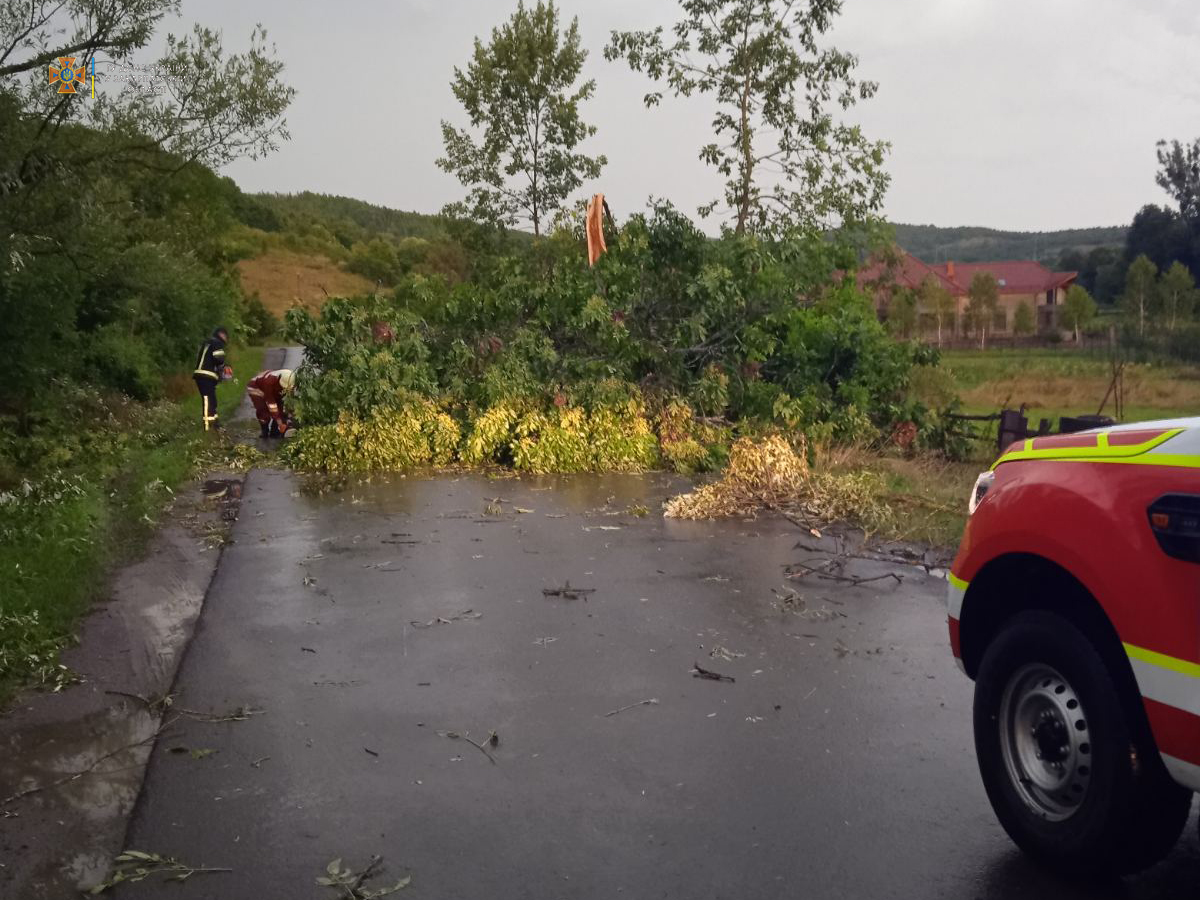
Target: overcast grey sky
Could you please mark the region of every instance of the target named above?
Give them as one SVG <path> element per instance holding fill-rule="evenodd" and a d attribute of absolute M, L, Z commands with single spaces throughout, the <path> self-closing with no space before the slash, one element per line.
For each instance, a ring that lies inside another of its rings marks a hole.
<path fill-rule="evenodd" d="M 1156 139 L 1200 137 L 1200 81 L 1193 72 L 1200 45 L 1199 0 L 846 0 L 833 40 L 860 57 L 860 75 L 880 82 L 879 94 L 853 112 L 870 136 L 892 143 L 886 213 L 892 221 L 1037 230 L 1126 223 L 1143 203 L 1167 201 L 1154 183 Z M 454 66 L 466 63 L 475 35 L 486 35 L 516 8 L 511 0 L 185 0 L 185 18 L 223 29 L 227 47 L 242 49 L 254 23 L 262 21 L 287 64 L 286 78 L 298 91 L 288 117 L 293 140 L 267 160 L 238 162 L 226 170 L 244 189 L 289 192 L 307 190 L 351 196 L 397 208 L 433 212 L 462 194 L 459 184 L 433 164 L 441 150 L 439 120 L 463 121 L 448 85 Z M 697 160 L 697 149 L 706 140 L 710 109 L 703 103 L 669 101 L 649 111 L 640 102 L 650 82 L 601 56 L 610 30 L 669 25 L 677 15 L 674 0 L 559 0 L 565 18 L 578 14 L 584 44 L 591 52 L 585 74 L 598 80 L 596 94 L 583 113 L 599 130 L 588 150 L 607 154 L 610 163 L 599 180 L 580 192 L 604 191 L 618 216 L 642 207 L 650 194 L 668 198 L 686 211 L 719 194 L 719 178 Z"/>

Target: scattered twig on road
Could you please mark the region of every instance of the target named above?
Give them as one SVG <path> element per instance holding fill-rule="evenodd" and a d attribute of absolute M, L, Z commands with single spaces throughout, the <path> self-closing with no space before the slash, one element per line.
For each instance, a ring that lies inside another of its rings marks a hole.
<path fill-rule="evenodd" d="M 814 567 L 804 563 L 794 563 L 788 565 L 784 576 L 793 579 L 803 578 L 814 574 L 820 579 L 846 583 L 856 586 L 888 579 L 893 579 L 899 584 L 903 584 L 903 578 L 899 573 L 891 572 L 876 576 L 866 577 L 840 574 L 823 567 Z M 837 564 L 837 560 L 828 560 L 829 565 Z M 803 570 L 798 572 L 794 570 L 796 568 Z"/>
<path fill-rule="evenodd" d="M 420 629 L 428 628 L 438 625 L 450 624 L 456 621 L 468 619 L 478 619 L 482 617 L 482 614 L 476 612 L 471 609 L 467 609 L 463 611 L 449 616 L 438 616 L 428 622 L 412 621 L 409 623 L 412 627 Z"/>
<path fill-rule="evenodd" d="M 185 716 L 194 720 L 210 724 L 239 721 L 245 721 L 254 716 L 262 714 L 266 711 L 246 706 L 240 706 L 226 713 L 211 713 L 175 707 L 175 709 L 181 716 Z"/>
<path fill-rule="evenodd" d="M 543 595 L 549 597 L 554 596 L 561 597 L 565 599 L 586 599 L 589 594 L 594 593 L 597 589 L 585 588 L 573 588 L 568 581 L 562 587 L 556 588 L 542 588 Z"/>
<path fill-rule="evenodd" d="M 177 721 L 177 717 L 165 723 L 145 738 L 117 748 L 99 756 L 83 769 L 43 784 L 21 790 L 0 800 L 0 809 L 28 796 L 56 788 L 74 781 L 93 773 L 102 763 L 130 750 L 143 746 L 154 741 L 165 733 Z"/>
<path fill-rule="evenodd" d="M 174 699 L 172 693 L 166 693 L 156 698 L 151 699 L 138 694 L 117 690 L 105 690 L 105 694 L 125 697 L 139 701 L 153 714 L 161 714 L 171 707 Z"/>
<path fill-rule="evenodd" d="M 260 768 L 262 763 L 271 759 L 270 755 L 258 758 L 250 763 L 251 767 Z"/>
<path fill-rule="evenodd" d="M 483 743 L 476 742 L 469 737 L 469 733 L 462 733 L 454 731 L 437 731 L 439 736 L 454 740 L 460 739 L 465 741 L 478 749 L 494 766 L 497 762 L 488 751 L 487 746 L 496 747 L 500 741 L 497 734 L 494 730 L 489 733 L 487 740 Z"/>
<path fill-rule="evenodd" d="M 693 677 L 717 681 L 721 681 L 733 683 L 736 679 L 732 676 L 726 675 L 702 668 L 698 663 L 694 663 L 692 673 Z"/>
<path fill-rule="evenodd" d="M 660 701 L 656 697 L 643 700 L 610 711 L 604 714 L 604 717 L 611 717 L 623 712 L 637 707 L 649 705 L 658 705 Z"/>

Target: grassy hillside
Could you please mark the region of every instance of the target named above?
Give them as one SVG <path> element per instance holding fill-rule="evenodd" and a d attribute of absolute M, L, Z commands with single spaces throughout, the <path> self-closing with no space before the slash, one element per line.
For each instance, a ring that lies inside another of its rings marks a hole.
<path fill-rule="evenodd" d="M 280 317 L 296 303 L 311 308 L 319 307 L 327 296 L 356 296 L 370 293 L 376 286 L 364 277 L 344 270 L 339 264 L 322 255 L 297 252 L 283 249 L 272 249 L 257 257 L 240 261 L 236 267 L 246 296 L 258 296 L 268 310 Z"/>
<path fill-rule="evenodd" d="M 906 250 L 928 263 L 938 263 L 950 260 L 965 262 L 984 262 L 1014 259 L 1035 259 L 1053 266 L 1063 250 L 1074 249 L 1085 252 L 1103 246 L 1120 248 L 1124 246 L 1127 228 L 1123 226 L 1074 229 L 1049 232 L 1012 232 L 980 227 L 960 227 L 946 228 L 930 225 L 894 224 L 897 243 Z"/>

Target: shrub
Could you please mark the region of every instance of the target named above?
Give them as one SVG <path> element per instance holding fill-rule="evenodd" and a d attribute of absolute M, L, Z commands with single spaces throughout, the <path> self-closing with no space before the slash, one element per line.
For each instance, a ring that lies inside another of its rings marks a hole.
<path fill-rule="evenodd" d="M 245 335 L 253 344 L 260 344 L 264 343 L 276 335 L 281 325 L 280 319 L 265 307 L 261 299 L 256 295 L 247 299 L 243 302 L 242 317 Z"/>
<path fill-rule="evenodd" d="M 158 395 L 162 387 L 162 378 L 148 347 L 124 329 L 115 325 L 106 325 L 96 331 L 87 342 L 84 360 L 87 370 L 91 372 L 95 383 L 117 390 L 136 400 L 146 401 Z"/>
<path fill-rule="evenodd" d="M 343 473 L 355 473 L 384 470 L 400 470 L 423 466 L 447 465 L 452 461 L 459 442 L 459 429 L 453 419 L 431 403 L 413 403 L 401 408 L 377 410 L 365 420 L 345 412 L 334 425 L 306 427 L 285 444 L 282 452 L 283 458 L 298 468 Z"/>

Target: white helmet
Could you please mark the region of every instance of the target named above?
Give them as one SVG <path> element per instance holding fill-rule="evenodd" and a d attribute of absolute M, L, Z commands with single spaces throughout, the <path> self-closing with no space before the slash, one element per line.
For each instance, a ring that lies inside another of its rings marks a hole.
<path fill-rule="evenodd" d="M 290 392 L 294 390 L 295 384 L 295 373 L 289 369 L 283 369 L 278 371 L 278 376 L 281 388 L 286 392 Z"/>

